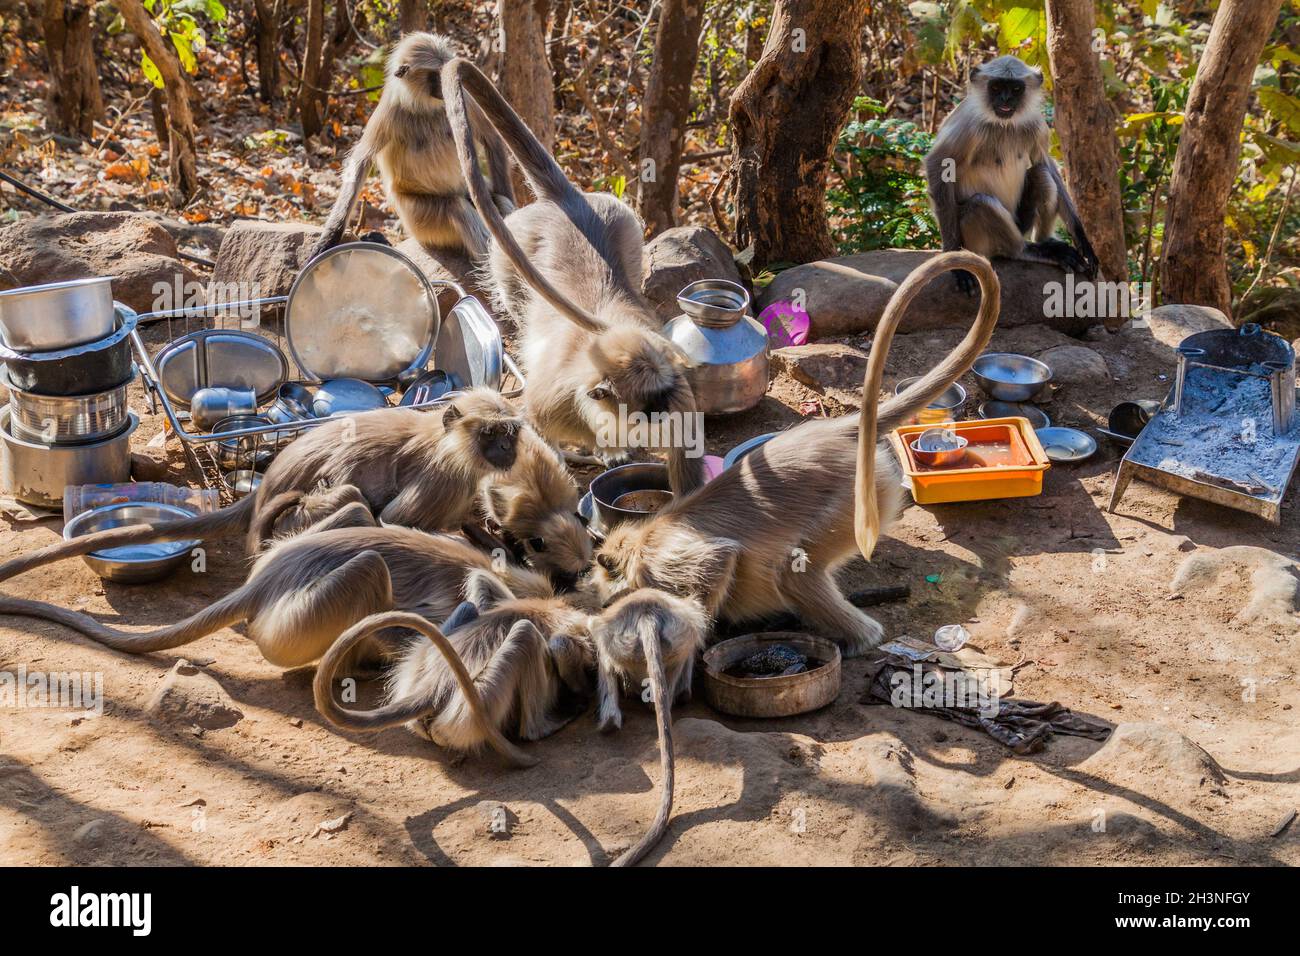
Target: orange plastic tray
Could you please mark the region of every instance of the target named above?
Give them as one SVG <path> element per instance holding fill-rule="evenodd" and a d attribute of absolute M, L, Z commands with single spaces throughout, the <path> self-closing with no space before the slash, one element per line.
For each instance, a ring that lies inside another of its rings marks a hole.
<path fill-rule="evenodd" d="M 1022 417 L 1005 418 L 956 422 L 947 425 L 969 441 L 967 455 L 981 455 L 980 446 L 1007 445 L 1006 451 L 987 452 L 990 456 L 1004 459 L 1003 463 L 972 467 L 964 460 L 958 467 L 936 468 L 917 464 L 909 445 L 916 436 L 935 426 L 930 424 L 907 425 L 898 428 L 888 437 L 902 466 L 914 499 L 918 504 L 927 504 L 1035 496 L 1042 492 L 1043 473 L 1050 467 L 1050 462 L 1028 420 Z"/>

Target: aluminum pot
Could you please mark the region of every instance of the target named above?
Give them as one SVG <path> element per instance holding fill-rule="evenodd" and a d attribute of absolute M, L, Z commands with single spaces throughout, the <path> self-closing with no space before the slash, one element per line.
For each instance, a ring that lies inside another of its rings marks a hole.
<path fill-rule="evenodd" d="M 687 285 L 676 298 L 684 314 L 666 324 L 662 333 L 680 348 L 692 363 L 686 374 L 691 385 L 697 409 L 706 414 L 739 412 L 752 407 L 762 399 L 769 382 L 769 350 L 767 334 L 762 325 L 748 315 L 751 300 L 745 288 L 730 280 L 698 280 Z"/>
<path fill-rule="evenodd" d="M 48 396 L 26 391 L 10 384 L 11 431 L 16 437 L 39 444 L 84 444 L 99 441 L 116 435 L 127 426 L 129 419 L 127 396 L 128 381 L 106 391 L 76 396 Z"/>
<path fill-rule="evenodd" d="M 21 389 L 44 395 L 64 396 L 93 394 L 113 388 L 129 380 L 133 374 L 133 355 L 130 336 L 138 324 L 135 310 L 117 303 L 117 328 L 104 338 L 57 351 L 22 353 L 0 346 L 0 361 L 6 365 L 10 382 Z"/>
<path fill-rule="evenodd" d="M 130 477 L 130 438 L 140 423 L 135 415 L 130 413 L 127 428 L 113 437 L 89 444 L 51 446 L 22 440 L 11 433 L 11 409 L 0 409 L 0 440 L 3 444 L 3 454 L 0 458 L 0 487 L 19 501 L 40 507 L 62 511 L 64 490 L 67 485 L 108 484 L 128 481 Z"/>
<path fill-rule="evenodd" d="M 266 431 L 220 439 L 211 444 L 217 461 L 223 471 L 259 469 L 269 463 L 277 449 L 295 437 L 295 432 Z M 242 431 L 274 424 L 266 416 L 254 415 L 236 415 L 218 422 L 211 430 L 213 434 Z"/>
<path fill-rule="evenodd" d="M 670 492 L 670 486 L 667 465 L 656 462 L 634 462 L 609 469 L 591 481 L 590 488 L 594 509 L 602 534 L 624 521 L 640 521 L 649 517 L 651 512 L 637 509 L 615 507 L 613 503 L 626 495 L 637 492 L 655 491 Z"/>
<path fill-rule="evenodd" d="M 23 287 L 0 293 L 0 335 L 8 347 L 19 352 L 37 352 L 63 349 L 104 338 L 112 334 L 115 320 L 110 277 L 96 277 Z"/>

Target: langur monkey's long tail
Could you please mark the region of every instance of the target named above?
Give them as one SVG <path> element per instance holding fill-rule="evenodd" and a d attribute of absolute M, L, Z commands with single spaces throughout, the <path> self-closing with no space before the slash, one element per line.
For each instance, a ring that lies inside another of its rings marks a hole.
<path fill-rule="evenodd" d="M 661 764 L 660 803 L 650 827 L 638 842 L 613 861 L 612 867 L 627 867 L 636 864 L 658 843 L 667 830 L 673 804 L 675 781 L 673 743 L 671 733 L 671 710 L 673 689 L 668 686 L 662 659 L 659 630 L 654 621 L 646 617 L 638 624 L 654 701 Z"/>
<path fill-rule="evenodd" d="M 182 646 L 214 632 L 244 620 L 248 615 L 247 598 L 244 589 L 240 588 L 193 615 L 177 623 L 145 632 L 131 633 L 108 627 L 85 614 L 44 602 L 0 595 L 0 613 L 42 619 L 62 624 L 112 649 L 134 654 L 150 653 Z"/>
<path fill-rule="evenodd" d="M 869 353 L 863 388 L 863 401 L 858 427 L 857 462 L 855 480 L 854 534 L 860 551 L 869 561 L 879 537 L 881 529 L 875 482 L 876 441 L 879 430 L 890 431 L 930 404 L 969 369 L 990 340 L 1000 312 L 1000 282 L 988 260 L 967 250 L 940 254 L 913 271 L 899 286 L 889 301 L 876 328 Z M 961 343 L 937 366 L 901 394 L 879 406 L 878 398 L 886 359 L 897 327 L 913 300 L 930 281 L 942 273 L 964 269 L 976 275 L 981 291 L 981 301 L 975 322 Z"/>
<path fill-rule="evenodd" d="M 454 58 L 441 69 L 441 84 L 447 113 L 463 174 L 473 201 L 488 229 L 527 285 L 531 287 L 555 310 L 586 331 L 599 333 L 606 327 L 599 319 L 574 303 L 552 285 L 532 264 L 514 239 L 496 206 L 481 172 L 465 100 L 466 91 L 504 141 L 522 170 L 530 187 L 539 198 L 556 202 L 567 214 L 579 204 L 586 209 L 586 202 L 553 158 L 491 82 L 474 64 L 464 58 Z"/>
<path fill-rule="evenodd" d="M 59 560 L 132 544 L 191 540 L 209 540 L 244 531 L 248 527 L 254 512 L 256 495 L 249 495 L 231 506 L 190 518 L 145 523 L 106 529 L 32 551 L 0 564 L 0 582 L 37 567 Z"/>
<path fill-rule="evenodd" d="M 336 672 L 355 646 L 375 632 L 389 628 L 408 628 L 422 634 L 438 649 L 452 670 L 480 733 L 489 746 L 515 767 L 531 767 L 540 760 L 511 743 L 489 719 L 478 690 L 459 655 L 439 628 L 425 617 L 406 611 L 388 611 L 371 615 L 353 625 L 338 638 L 319 663 L 313 683 L 315 706 L 320 713 L 336 726 L 347 730 L 374 731 L 403 724 L 431 712 L 433 707 L 426 701 L 393 701 L 374 709 L 362 711 L 348 710 L 335 702 L 332 691 Z"/>

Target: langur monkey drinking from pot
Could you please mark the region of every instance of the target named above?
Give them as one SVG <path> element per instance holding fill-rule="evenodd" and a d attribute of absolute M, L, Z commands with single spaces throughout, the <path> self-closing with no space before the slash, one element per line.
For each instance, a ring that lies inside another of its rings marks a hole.
<path fill-rule="evenodd" d="M 376 526 L 368 507 L 356 501 L 312 526 L 305 534 L 278 542 L 257 559 L 244 586 L 176 624 L 143 632 L 127 632 L 105 626 L 89 616 L 43 602 L 0 596 L 0 612 L 51 620 L 68 626 L 115 650 L 138 654 L 177 648 L 241 621 L 247 621 L 247 633 L 269 663 L 286 668 L 304 665 L 320 658 L 343 630 L 367 615 L 395 608 L 442 620 L 455 610 L 471 575 L 493 576 L 490 559 L 458 536 L 431 534 L 407 528 Z M 499 572 L 515 593 L 540 598 L 553 596 L 550 584 L 542 575 L 509 565 Z"/>
<path fill-rule="evenodd" d="M 208 540 L 248 531 L 248 550 L 251 554 L 263 545 L 286 510 L 298 513 L 290 516 L 291 527 L 300 528 L 352 501 L 363 501 L 383 522 L 431 530 L 458 530 L 470 514 L 481 481 L 490 474 L 504 474 L 515 464 L 519 434 L 528 426 L 497 392 L 486 388 L 471 390 L 428 412 L 392 407 L 338 419 L 308 431 L 277 456 L 256 491 L 231 506 L 196 517 L 107 529 L 34 551 L 0 565 L 0 582 L 42 564 L 103 549 L 146 542 Z M 322 486 L 330 490 L 318 495 L 304 494 Z"/>
<path fill-rule="evenodd" d="M 892 296 L 875 331 L 868 360 L 860 415 L 805 422 L 771 439 L 691 495 L 675 499 L 644 522 L 615 526 L 598 550 L 590 582 L 604 602 L 629 589 L 652 587 L 700 600 L 710 616 L 741 624 L 792 610 L 822 634 L 840 643 L 845 656 L 858 656 L 883 641 L 883 628 L 840 595 L 833 574 L 857 551 L 870 560 L 878 539 L 901 510 L 900 474 L 891 454 L 877 449 L 878 431 L 890 431 L 932 402 L 971 366 L 991 337 L 999 312 L 1000 286 L 989 262 L 971 252 L 944 253 L 913 271 Z M 895 331 L 909 304 L 936 275 L 962 268 L 975 274 L 983 291 L 976 322 L 960 344 L 916 384 L 877 407 L 886 356 Z"/>
<path fill-rule="evenodd" d="M 522 358 L 529 381 L 524 397 L 529 418 L 552 443 L 571 442 L 596 450 L 608 465 L 626 459 L 628 449 L 618 444 L 628 431 L 617 426 L 633 413 L 671 413 L 680 434 L 666 443 L 672 492 L 680 495 L 703 484 L 702 454 L 692 458 L 685 447 L 685 418 L 697 416 L 694 397 L 685 375 L 686 356 L 661 334 L 662 325 L 640 292 L 643 252 L 642 227 L 634 213 L 613 195 L 581 193 L 486 77 L 468 61 L 456 58 L 443 69 L 442 82 L 450 124 L 468 189 L 494 240 L 489 263 L 490 278 L 500 304 L 517 320 L 523 333 Z M 467 108 L 471 98 L 505 141 L 538 200 L 502 219 L 481 176 Z"/>
<path fill-rule="evenodd" d="M 1098 272 L 1098 260 L 1050 150 L 1050 131 L 1041 111 L 1043 75 L 1013 56 L 1002 56 L 971 71 L 967 96 L 943 122 L 925 163 L 929 191 L 945 252 L 963 248 L 988 258 L 1002 257 L 1050 264 L 1095 278 Z M 1063 221 L 1075 245 L 1052 238 L 1058 218 Z M 975 283 L 969 272 L 956 272 L 958 287 L 973 294 Z"/>
<path fill-rule="evenodd" d="M 371 165 L 378 166 L 389 202 L 396 211 L 407 234 L 425 246 L 477 258 L 487 251 L 488 235 L 467 194 L 456 157 L 442 97 L 440 69 L 456 55 L 449 39 L 432 33 L 405 34 L 387 60 L 386 78 L 379 104 L 367 122 L 362 137 L 347 158 L 338 195 L 311 256 L 318 255 L 339 242 Z M 515 207 L 507 156 L 498 137 L 489 125 L 476 121 L 475 131 L 488 158 L 494 201 L 507 213 Z"/>

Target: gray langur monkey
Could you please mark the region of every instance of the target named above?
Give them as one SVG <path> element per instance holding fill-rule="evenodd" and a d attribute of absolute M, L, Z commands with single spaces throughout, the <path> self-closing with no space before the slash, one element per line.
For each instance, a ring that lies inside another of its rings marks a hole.
<path fill-rule="evenodd" d="M 457 160 L 442 97 L 440 71 L 456 54 L 452 42 L 442 35 L 421 32 L 405 34 L 387 59 L 386 76 L 379 104 L 367 122 L 362 136 L 346 160 L 338 195 L 311 254 L 312 258 L 339 243 L 371 165 L 378 167 L 387 197 L 400 218 L 405 232 L 423 245 L 476 258 L 486 252 L 489 236 L 467 193 Z M 487 155 L 494 202 L 507 213 L 514 209 L 514 195 L 507 158 L 500 139 L 488 124 L 475 121 L 475 133 Z"/>
<path fill-rule="evenodd" d="M 537 762 L 505 739 L 506 732 L 529 742 L 551 735 L 570 721 L 555 712 L 562 690 L 583 696 L 589 688 L 587 674 L 595 659 L 586 630 L 586 612 L 560 599 L 518 599 L 501 580 L 490 574 L 471 571 L 464 586 L 467 599 L 440 628 L 424 617 L 386 612 L 360 621 L 338 639 L 321 660 L 313 684 L 317 710 L 338 728 L 359 731 L 376 731 L 400 725 L 448 750 L 473 753 L 488 745 L 521 766 Z M 333 691 L 345 663 L 355 658 L 358 645 L 376 632 L 397 626 L 414 630 L 418 636 L 405 644 L 391 667 L 383 705 L 367 711 L 351 710 L 336 702 Z"/>
<path fill-rule="evenodd" d="M 1095 279 L 1100 265 L 1050 150 L 1050 131 L 1041 110 L 1043 74 L 1013 56 L 1002 56 L 971 71 L 967 95 L 945 120 L 924 163 L 930 198 L 946 252 L 964 248 L 987 258 L 999 257 L 1051 264 Z M 955 277 L 959 288 L 972 295 L 976 284 L 969 272 L 958 271 Z M 1063 221 L 1075 246 L 1052 237 L 1058 219 Z"/>
<path fill-rule="evenodd" d="M 356 501 L 312 526 L 305 534 L 278 542 L 257 559 L 244 585 L 181 622 L 143 632 L 130 632 L 108 627 L 88 615 L 43 602 L 0 595 L 0 612 L 58 622 L 120 652 L 143 654 L 180 647 L 240 621 L 247 621 L 246 633 L 269 663 L 288 669 L 318 660 L 348 626 L 376 612 L 398 609 L 441 621 L 455 610 L 471 576 L 495 578 L 489 557 L 457 536 L 427 533 L 408 528 L 377 527 L 368 508 Z M 538 599 L 553 596 L 550 584 L 541 574 L 509 565 L 498 572 L 512 590 Z M 367 648 L 367 658 L 390 656 L 382 646 Z"/>
<path fill-rule="evenodd" d="M 498 301 L 522 330 L 521 358 L 529 379 L 523 400 L 530 420 L 552 443 L 572 442 L 597 451 L 608 465 L 627 459 L 627 449 L 618 445 L 618 424 L 628 413 L 671 413 L 678 423 L 699 414 L 685 371 L 689 360 L 662 334 L 662 324 L 640 291 L 644 251 L 641 225 L 634 212 L 611 194 L 580 192 L 488 79 L 467 60 L 455 59 L 443 69 L 443 91 L 463 176 L 493 239 L 488 272 Z M 479 169 L 468 109 L 472 101 L 503 138 L 537 199 L 504 220 L 494 205 Z M 679 496 L 704 484 L 702 456 L 693 457 L 684 440 L 670 440 L 666 448 L 671 488 Z"/>
<path fill-rule="evenodd" d="M 256 491 L 228 507 L 194 517 L 111 528 L 39 549 L 0 564 L 0 581 L 51 562 L 103 549 L 147 542 L 209 540 L 247 531 L 247 551 L 254 554 L 285 519 L 294 531 L 352 501 L 362 501 L 384 522 L 435 531 L 459 529 L 471 513 L 481 480 L 492 474 L 508 472 L 516 462 L 519 435 L 527 428 L 525 422 L 495 390 L 480 387 L 428 412 L 406 408 L 387 408 L 344 417 L 307 431 L 276 457 Z M 315 495 L 307 494 L 320 486 L 328 490 Z"/>
<path fill-rule="evenodd" d="M 971 366 L 990 340 L 1000 309 L 1000 285 L 988 261 L 967 251 L 942 254 L 917 268 L 901 283 L 887 305 L 871 342 L 859 415 L 804 422 L 774 437 L 690 495 L 676 498 L 645 520 L 614 527 L 598 549 L 588 584 L 605 603 L 627 590 L 649 587 L 700 600 L 709 616 L 740 624 L 792 611 L 819 632 L 839 643 L 846 657 L 861 655 L 884 640 L 884 629 L 840 594 L 833 574 L 857 551 L 869 560 L 878 540 L 901 511 L 901 475 L 891 453 L 877 448 L 878 433 L 894 429 L 938 397 Z M 878 399 L 887 353 L 897 327 L 911 302 L 934 277 L 959 268 L 975 274 L 983 291 L 976 320 L 962 341 L 917 383 L 881 404 Z"/>
<path fill-rule="evenodd" d="M 701 603 L 653 589 L 641 588 L 621 597 L 593 619 L 591 626 L 597 660 L 598 724 L 603 733 L 622 727 L 622 716 L 618 700 L 620 689 L 629 689 L 638 694 L 647 680 L 655 713 L 661 766 L 660 801 L 656 814 L 644 836 L 611 864 L 618 867 L 634 865 L 657 844 L 667 829 L 673 805 L 675 779 L 671 708 L 679 700 L 689 699 L 696 655 L 702 650 L 712 625 Z"/>

